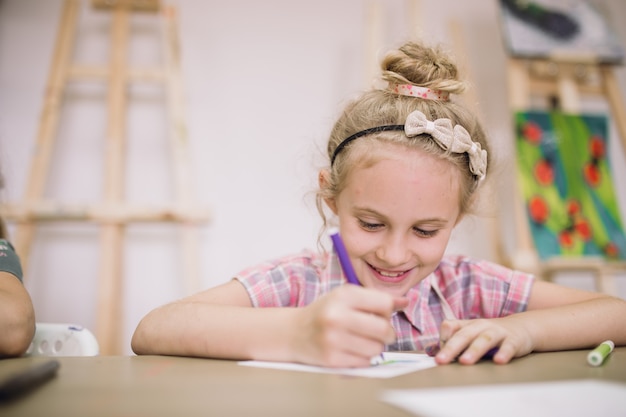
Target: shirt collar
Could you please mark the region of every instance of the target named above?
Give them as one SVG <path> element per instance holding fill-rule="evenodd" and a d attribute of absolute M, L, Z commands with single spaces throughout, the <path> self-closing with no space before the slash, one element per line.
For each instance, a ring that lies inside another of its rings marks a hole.
<path fill-rule="evenodd" d="M 429 302 L 432 291 L 431 290 L 431 280 L 436 278 L 433 272 L 425 278 L 407 292 L 406 296 L 409 300 L 409 304 L 403 311 L 408 321 L 422 334 L 428 329 L 432 327 L 433 316 Z"/>

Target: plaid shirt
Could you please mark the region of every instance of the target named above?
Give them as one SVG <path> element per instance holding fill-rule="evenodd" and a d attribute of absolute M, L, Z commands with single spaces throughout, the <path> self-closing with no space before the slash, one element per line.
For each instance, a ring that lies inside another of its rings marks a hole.
<path fill-rule="evenodd" d="M 479 261 L 461 256 L 448 256 L 443 258 L 436 270 L 406 293 L 410 303 L 404 310 L 393 314 L 391 321 L 396 331 L 397 341 L 386 350 L 420 350 L 439 341 L 439 328 L 444 317 L 441 301 L 431 286 L 432 281 L 436 281 L 443 295 L 458 319 L 465 319 L 502 317 L 526 310 L 534 276 L 505 268 L 486 261 Z M 345 283 L 337 257 L 334 253 L 322 254 L 305 252 L 267 262 L 243 271 L 234 277 L 244 285 L 255 307 L 300 307 L 308 305 L 322 295 Z"/>

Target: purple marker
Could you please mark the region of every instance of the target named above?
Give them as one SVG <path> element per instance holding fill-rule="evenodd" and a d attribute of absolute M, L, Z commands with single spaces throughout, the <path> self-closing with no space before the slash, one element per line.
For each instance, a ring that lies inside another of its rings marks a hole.
<path fill-rule="evenodd" d="M 355 285 L 361 285 L 358 279 L 351 263 L 346 249 L 342 239 L 337 228 L 333 228 L 329 230 L 330 237 L 332 240 L 335 250 L 337 254 L 344 274 L 348 282 Z"/>
<path fill-rule="evenodd" d="M 495 348 L 492 348 L 488 351 L 485 354 L 481 359 L 484 360 L 489 360 L 493 359 L 493 358 L 498 351 L 500 349 L 497 347 L 493 347 Z"/>
<path fill-rule="evenodd" d="M 357 277 L 342 239 L 337 228 L 329 228 L 329 234 L 338 257 L 344 274 L 348 282 L 355 285 L 361 285 Z M 375 366 L 385 364 L 386 362 L 382 352 L 380 355 L 373 357 L 370 361 L 371 366 Z"/>

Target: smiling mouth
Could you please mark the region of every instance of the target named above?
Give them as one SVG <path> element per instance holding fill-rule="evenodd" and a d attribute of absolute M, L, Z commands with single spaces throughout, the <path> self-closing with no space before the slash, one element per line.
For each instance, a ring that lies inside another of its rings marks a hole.
<path fill-rule="evenodd" d="M 382 281 L 389 282 L 398 282 L 402 280 L 407 274 L 411 270 L 395 271 L 387 271 L 379 269 L 371 265 L 369 265 L 372 269 L 379 277 Z"/>
<path fill-rule="evenodd" d="M 376 271 L 383 276 L 393 278 L 397 277 L 404 274 L 407 271 L 397 272 L 391 272 L 379 270 Z"/>

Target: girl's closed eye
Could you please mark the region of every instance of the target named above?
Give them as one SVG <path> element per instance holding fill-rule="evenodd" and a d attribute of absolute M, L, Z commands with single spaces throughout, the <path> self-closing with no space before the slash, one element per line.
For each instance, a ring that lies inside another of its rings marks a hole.
<path fill-rule="evenodd" d="M 432 230 L 426 230 L 421 228 L 415 227 L 414 230 L 417 235 L 421 237 L 428 238 L 436 236 L 439 231 L 438 229 Z"/>
<path fill-rule="evenodd" d="M 374 231 L 378 230 L 384 226 L 383 224 L 379 223 L 374 223 L 365 221 L 361 219 L 358 219 L 358 222 L 361 228 L 368 231 Z"/>

